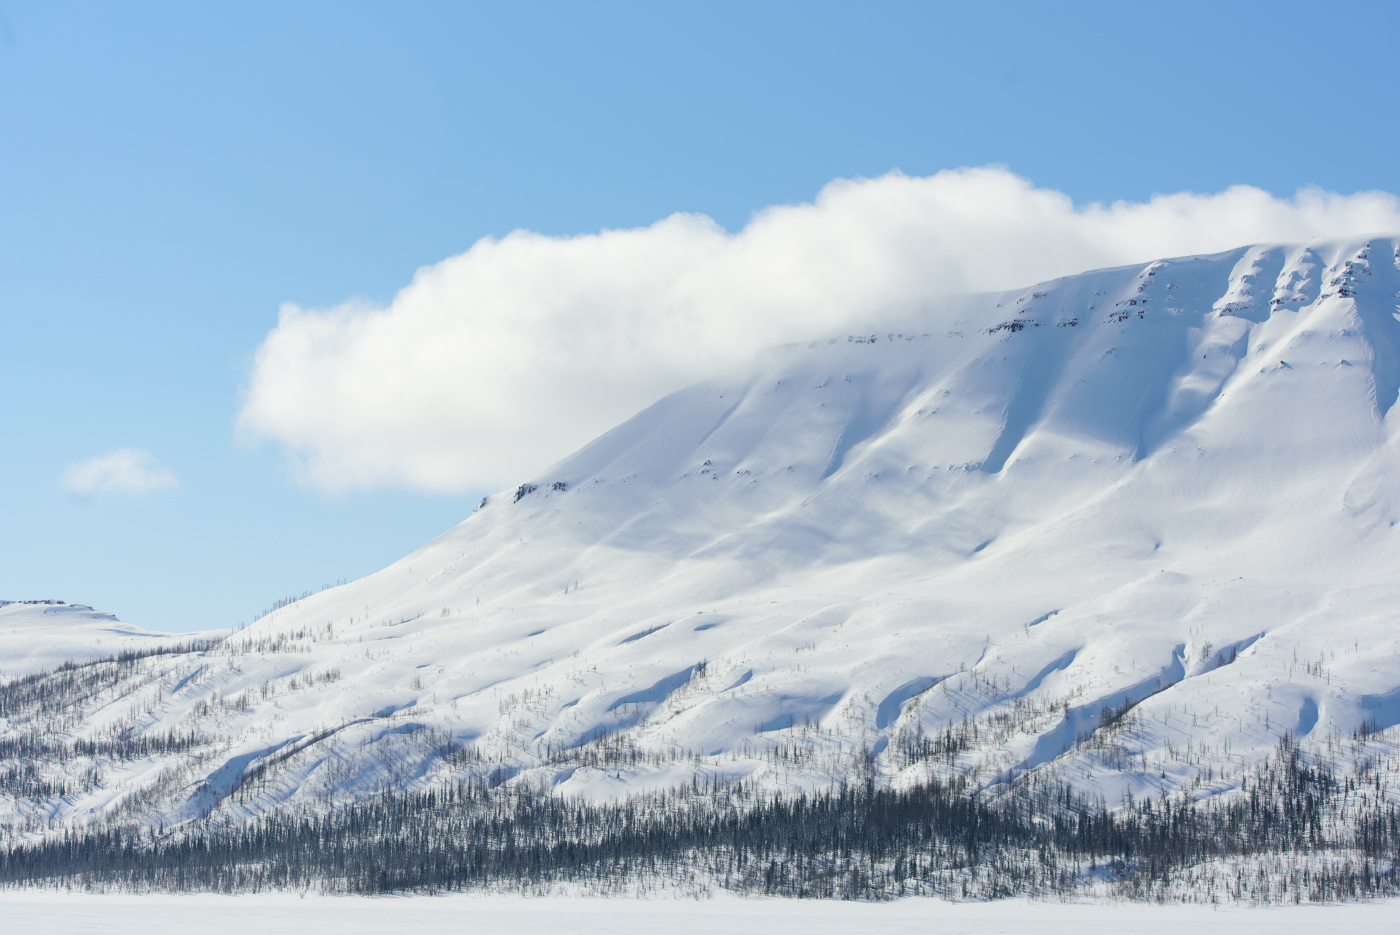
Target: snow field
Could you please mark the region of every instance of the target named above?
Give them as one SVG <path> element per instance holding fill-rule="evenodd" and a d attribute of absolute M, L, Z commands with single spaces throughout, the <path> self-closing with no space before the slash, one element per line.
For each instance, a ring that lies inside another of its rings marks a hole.
<path fill-rule="evenodd" d="M 1392 933 L 1400 904 L 1393 902 L 1273 908 L 1084 904 L 1011 900 L 993 903 L 958 903 L 912 898 L 885 904 L 725 897 L 697 900 L 656 900 L 464 896 L 379 898 L 276 895 L 215 896 L 93 895 L 70 893 L 0 892 L 0 910 L 7 931 L 52 933 L 56 935 L 147 935 L 152 932 L 263 933 L 270 935 L 366 935 L 400 931 L 426 935 L 438 933 L 557 933 L 571 935 L 626 935 L 665 932 L 681 935 L 772 935 L 789 932 L 804 935 L 860 935 L 864 933 L 945 933 L 949 935 L 1125 935 L 1188 932 L 1210 935 L 1311 935 L 1320 928 L 1350 935 Z"/>
<path fill-rule="evenodd" d="M 95 610 L 90 606 L 55 600 L 0 601 L 0 681 L 56 668 L 66 662 L 84 662 L 128 652 L 142 652 L 195 640 L 220 638 L 229 632 L 162 633 L 148 630 L 119 621 L 114 615 Z"/>

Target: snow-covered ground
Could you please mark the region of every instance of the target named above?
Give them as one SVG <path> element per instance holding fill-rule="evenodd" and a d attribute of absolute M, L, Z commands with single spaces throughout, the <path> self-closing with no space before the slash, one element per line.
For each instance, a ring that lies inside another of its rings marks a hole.
<path fill-rule="evenodd" d="M 6 931 L 114 935 L 184 932 L 282 935 L 366 935 L 392 932 L 435 933 L 499 933 L 576 935 L 718 935 L 860 935 L 864 933 L 938 933 L 942 935 L 1122 935 L 1189 932 L 1212 935 L 1311 935 L 1320 928 L 1347 935 L 1390 935 L 1400 917 L 1400 902 L 1270 908 L 1086 904 L 1009 900 L 993 903 L 956 903 L 914 898 L 887 903 L 869 903 L 724 897 L 701 900 L 652 900 L 449 896 L 392 898 L 328 897 L 284 895 L 214 896 L 153 896 L 2 892 L 0 910 Z"/>
<path fill-rule="evenodd" d="M 42 600 L 0 600 L 0 679 L 10 679 L 54 668 L 66 662 L 85 662 L 133 651 L 139 652 L 196 639 L 211 639 L 225 636 L 227 631 L 179 634 L 154 632 L 122 622 L 114 615 L 95 610 L 90 606 L 46 599 Z"/>
<path fill-rule="evenodd" d="M 65 797 L 7 805 L 32 831 L 112 816 L 167 825 L 217 809 L 236 816 L 289 805 L 327 809 L 383 786 L 420 787 L 473 772 L 601 801 L 715 774 L 785 789 L 820 786 L 865 770 L 895 786 L 960 771 L 986 785 L 1029 770 L 1051 771 L 1116 805 L 1128 796 L 1226 793 L 1288 731 L 1311 742 L 1400 724 L 1400 631 L 1395 627 L 1400 553 L 1400 312 L 1400 239 L 1254 247 L 1083 274 L 1028 288 L 873 316 L 870 329 L 772 350 L 743 368 L 668 397 L 520 487 L 490 497 L 460 525 L 381 572 L 279 609 L 206 653 L 159 657 L 49 721 L 14 710 L 3 731 L 59 731 L 63 737 L 192 736 L 194 746 L 157 757 L 52 763 L 73 785 Z M 255 770 L 257 786 L 230 797 Z"/>

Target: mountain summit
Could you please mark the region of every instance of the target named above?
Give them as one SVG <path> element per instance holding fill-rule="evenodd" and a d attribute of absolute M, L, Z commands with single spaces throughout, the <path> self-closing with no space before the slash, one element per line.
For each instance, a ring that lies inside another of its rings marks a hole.
<path fill-rule="evenodd" d="M 154 824 L 297 805 L 316 809 L 469 774 L 601 801 L 712 777 L 745 778 L 759 787 L 813 789 L 858 778 L 898 788 L 954 774 L 986 788 L 1034 774 L 1050 775 L 1111 802 L 1179 792 L 1230 793 L 1285 734 L 1308 741 L 1400 724 L 1400 661 L 1395 624 L 1400 531 L 1400 454 L 1394 405 L 1400 392 L 1400 237 L 1259 246 L 1086 273 L 1020 290 L 942 300 L 851 332 L 762 352 L 751 365 L 668 396 L 527 483 L 487 498 L 463 523 L 378 574 L 293 602 L 208 648 L 110 664 L 60 712 L 7 705 L 7 731 L 152 741 L 144 759 L 104 759 L 76 756 L 45 764 L 65 798 L 14 798 L 11 824 L 47 820 L 54 828 L 104 812 Z"/>

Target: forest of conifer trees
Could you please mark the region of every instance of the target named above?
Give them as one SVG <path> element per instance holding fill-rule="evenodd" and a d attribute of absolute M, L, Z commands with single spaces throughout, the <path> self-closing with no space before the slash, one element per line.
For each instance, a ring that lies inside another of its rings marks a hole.
<path fill-rule="evenodd" d="M 1278 902 L 1335 900 L 1400 893 L 1400 808 L 1386 804 L 1364 777 L 1339 775 L 1286 738 L 1237 795 L 1223 802 L 1145 801 L 1114 811 L 1083 798 L 1066 785 L 1024 785 L 987 795 L 939 782 L 897 792 L 866 785 L 792 796 L 754 792 L 741 783 L 701 784 L 610 805 L 588 805 L 527 787 L 474 781 L 432 790 L 388 794 L 320 816 L 274 813 L 236 825 L 197 824 L 167 831 L 136 828 L 69 832 L 37 843 L 13 842 L 0 858 L 0 884 L 173 892 L 299 890 L 368 894 L 461 890 L 546 891 L 564 886 L 598 894 L 721 888 L 742 893 L 818 898 L 881 899 L 913 894 L 982 899 L 1022 895 L 1062 897 L 1089 890 L 1131 899 Z"/>
<path fill-rule="evenodd" d="M 1348 736 L 1303 744 L 1288 735 L 1226 795 L 1173 794 L 1115 803 L 1087 796 L 1052 770 L 989 777 L 955 772 L 902 789 L 877 782 L 868 749 L 856 756 L 846 781 L 820 791 L 779 792 L 751 781 L 696 774 L 687 784 L 600 804 L 562 796 L 432 729 L 417 731 L 417 757 L 442 764 L 449 781 L 390 785 L 357 800 L 269 808 L 261 797 L 275 771 L 336 732 L 330 728 L 244 769 L 228 792 L 198 817 L 166 827 L 149 810 L 189 778 L 178 769 L 88 822 L 8 824 L 0 837 L 0 886 L 173 892 L 298 890 L 366 894 L 465 890 L 615 893 L 727 891 L 808 898 L 881 899 L 917 894 L 969 899 L 1087 895 L 1162 901 L 1309 902 L 1400 894 L 1400 811 L 1392 795 L 1400 764 L 1388 734 L 1368 725 Z M 0 683 L 0 794 L 14 803 L 51 803 L 101 787 L 103 764 L 206 756 L 228 740 L 196 731 L 143 733 L 121 721 L 97 738 L 66 737 L 87 699 L 157 679 L 156 655 L 215 650 L 201 645 L 174 647 L 163 654 L 131 653 Z M 954 765 L 961 750 L 996 741 L 1015 708 L 984 723 L 969 719 L 928 737 L 918 730 L 897 735 L 890 751 L 904 765 L 934 760 Z M 618 736 L 600 736 L 576 747 L 545 751 L 545 761 L 556 767 L 620 769 L 671 762 Z M 1133 728 L 1135 714 L 1127 702 L 1077 745 L 1116 758 L 1115 736 Z M 790 766 L 808 756 L 797 727 L 791 740 L 767 746 L 763 755 L 775 766 Z M 306 686 L 338 678 L 336 672 L 299 676 Z M 241 705 L 239 700 L 215 699 L 208 706 Z"/>

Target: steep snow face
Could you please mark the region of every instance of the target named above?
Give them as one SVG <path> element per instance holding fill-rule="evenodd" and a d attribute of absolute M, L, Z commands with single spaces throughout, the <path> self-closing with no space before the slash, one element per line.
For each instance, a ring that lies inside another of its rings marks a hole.
<path fill-rule="evenodd" d="M 1400 468 L 1394 405 L 1400 390 L 1400 239 L 1265 246 L 1088 273 L 1009 293 L 966 297 L 885 319 L 883 326 L 765 352 L 749 367 L 669 396 L 528 483 L 489 498 L 465 522 L 378 574 L 297 602 L 234 634 L 208 656 L 165 656 L 126 691 L 88 701 L 78 735 L 199 733 L 201 750 L 167 756 L 144 811 L 154 821 L 293 803 L 324 807 L 388 784 L 408 787 L 474 771 L 498 781 L 545 781 L 562 793 L 602 799 L 716 773 L 786 788 L 863 775 L 897 784 L 959 771 L 986 785 L 1032 770 L 1048 771 L 1109 798 L 1185 789 L 1224 792 L 1287 731 L 1309 738 L 1400 723 L 1400 662 L 1395 624 Z M 156 782 L 156 764 L 106 763 L 103 782 L 39 810 L 59 818 L 126 808 L 123 791 Z"/>
<path fill-rule="evenodd" d="M 114 615 L 98 611 L 89 606 L 54 600 L 0 601 L 0 679 L 12 679 L 55 668 L 66 662 L 80 663 L 130 652 L 147 652 L 157 648 L 198 638 L 223 637 L 227 631 L 205 634 L 169 634 L 150 631 L 122 622 Z"/>

